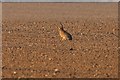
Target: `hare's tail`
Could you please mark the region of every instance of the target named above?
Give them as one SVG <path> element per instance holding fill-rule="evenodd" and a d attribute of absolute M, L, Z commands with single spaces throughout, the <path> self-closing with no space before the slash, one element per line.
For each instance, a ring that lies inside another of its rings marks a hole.
<path fill-rule="evenodd" d="M 72 36 L 70 34 L 69 38 L 70 42 L 72 40 Z"/>

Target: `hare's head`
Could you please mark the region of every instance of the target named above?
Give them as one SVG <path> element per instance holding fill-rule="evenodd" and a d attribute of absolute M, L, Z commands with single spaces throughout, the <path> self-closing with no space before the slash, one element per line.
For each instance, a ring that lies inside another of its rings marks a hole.
<path fill-rule="evenodd" d="M 63 27 L 58 27 L 59 30 L 63 30 Z"/>

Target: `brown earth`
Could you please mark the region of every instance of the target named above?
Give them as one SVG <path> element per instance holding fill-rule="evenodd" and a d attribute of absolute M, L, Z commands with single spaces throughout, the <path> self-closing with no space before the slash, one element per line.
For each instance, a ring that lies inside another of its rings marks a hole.
<path fill-rule="evenodd" d="M 117 78 L 118 76 L 118 19 L 118 7 L 117 3 L 2 3 L 2 21 L 3 19 L 2 28 L 2 53 L 3 51 L 2 60 L 3 60 L 2 65 L 2 70 L 3 74 L 2 77 L 7 78 L 51 78 L 49 77 L 60 78 L 62 77 L 67 78 L 104 78 Z M 60 21 L 64 25 L 64 29 L 71 33 L 73 37 L 73 41 L 61 41 L 58 31 L 57 27 L 60 26 Z"/>

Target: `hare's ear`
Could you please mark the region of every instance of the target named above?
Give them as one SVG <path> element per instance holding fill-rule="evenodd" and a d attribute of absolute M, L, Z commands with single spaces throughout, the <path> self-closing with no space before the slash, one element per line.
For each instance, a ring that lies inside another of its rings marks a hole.
<path fill-rule="evenodd" d="M 58 26 L 58 29 L 60 29 L 62 28 Z"/>
<path fill-rule="evenodd" d="M 63 29 L 63 24 L 60 22 L 61 27 L 59 28 Z"/>

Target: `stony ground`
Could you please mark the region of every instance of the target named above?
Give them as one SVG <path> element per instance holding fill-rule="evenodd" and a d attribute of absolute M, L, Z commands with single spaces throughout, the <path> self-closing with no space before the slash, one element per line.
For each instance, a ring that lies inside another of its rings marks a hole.
<path fill-rule="evenodd" d="M 3 64 L 2 62 L 3 77 L 8 78 L 41 78 L 45 77 L 48 78 L 52 77 L 59 78 L 63 77 L 66 78 L 93 78 L 116 78 L 118 75 L 118 33 L 117 10 L 117 3 L 3 3 L 3 13 L 2 34 L 2 38 Z M 60 21 L 64 25 L 64 29 L 71 33 L 73 37 L 73 41 L 61 41 L 58 31 L 58 27 L 60 26 Z"/>

